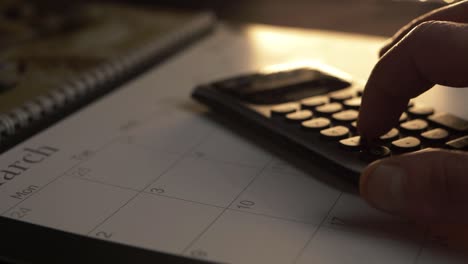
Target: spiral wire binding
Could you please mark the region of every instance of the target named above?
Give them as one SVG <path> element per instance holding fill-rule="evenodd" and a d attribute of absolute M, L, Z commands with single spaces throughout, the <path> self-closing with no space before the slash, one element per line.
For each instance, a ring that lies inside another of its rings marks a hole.
<path fill-rule="evenodd" d="M 41 95 L 6 113 L 0 114 L 0 153 L 24 139 L 41 130 L 65 116 L 105 94 L 119 87 L 119 85 L 141 73 L 153 65 L 163 60 L 172 54 L 213 29 L 215 18 L 211 13 L 202 13 L 180 29 L 160 38 L 143 45 L 137 50 L 104 63 L 69 80 L 59 87 L 45 94 Z M 25 135 L 19 136 L 17 140 L 9 142 L 15 136 L 36 124 L 41 128 L 36 131 L 30 131 Z M 53 119 L 46 127 L 39 124 L 52 115 L 58 115 L 61 117 Z M 69 107 L 69 112 L 62 115 L 59 113 Z"/>

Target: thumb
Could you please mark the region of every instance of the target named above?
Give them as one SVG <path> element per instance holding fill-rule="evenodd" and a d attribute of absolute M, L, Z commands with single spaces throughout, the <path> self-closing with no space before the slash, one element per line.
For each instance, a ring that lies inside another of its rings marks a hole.
<path fill-rule="evenodd" d="M 429 149 L 421 151 L 393 157 L 374 162 L 365 169 L 360 180 L 360 191 L 363 198 L 376 208 L 395 214 L 411 218 L 417 222 L 427 224 L 468 224 L 468 152 L 461 152 L 433 149 Z"/>

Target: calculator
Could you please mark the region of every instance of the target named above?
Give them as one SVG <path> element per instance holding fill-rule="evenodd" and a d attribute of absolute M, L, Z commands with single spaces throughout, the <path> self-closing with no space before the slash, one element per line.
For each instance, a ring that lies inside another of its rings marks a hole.
<path fill-rule="evenodd" d="M 436 111 L 433 107 L 410 101 L 407 110 L 401 115 L 398 125 L 380 137 L 374 146 L 363 146 L 356 128 L 363 89 L 363 85 L 353 80 L 350 75 L 324 64 L 312 63 L 274 65 L 260 71 L 236 76 L 206 84 L 200 85 L 193 90 L 192 97 L 234 122 L 242 121 L 245 125 L 275 138 L 320 158 L 331 168 L 338 170 L 357 184 L 361 172 L 370 163 L 378 159 L 431 147 L 461 150 L 468 151 L 468 121 L 451 114 Z"/>

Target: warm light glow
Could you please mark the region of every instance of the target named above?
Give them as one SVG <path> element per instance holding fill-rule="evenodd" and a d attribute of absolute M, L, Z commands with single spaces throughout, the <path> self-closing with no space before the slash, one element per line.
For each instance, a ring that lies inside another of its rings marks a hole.
<path fill-rule="evenodd" d="M 247 34 L 249 41 L 253 46 L 257 50 L 261 50 L 266 52 L 279 53 L 292 49 L 298 44 L 303 37 L 299 34 L 286 34 L 279 30 L 273 28 L 254 25 L 248 28 Z"/>
<path fill-rule="evenodd" d="M 324 63 L 318 60 L 296 60 L 285 63 L 272 65 L 266 67 L 261 71 L 267 73 L 271 72 L 284 71 L 296 68 L 306 68 L 319 69 L 323 72 L 327 73 L 331 75 L 340 77 L 342 79 L 346 80 L 351 81 L 351 77 L 349 74 L 342 71 Z"/>
<path fill-rule="evenodd" d="M 294 67 L 308 67 L 319 68 L 331 74 L 340 76 L 344 79 L 350 80 L 348 75 L 324 65 L 331 65 L 336 68 L 342 69 L 358 79 L 367 77 L 367 74 L 360 76 L 356 73 L 366 73 L 370 70 L 372 63 L 364 64 L 362 58 L 364 56 L 375 58 L 376 51 L 381 47 L 382 39 L 373 37 L 337 32 L 318 30 L 307 30 L 292 28 L 281 28 L 262 25 L 255 25 L 245 28 L 248 44 L 245 49 L 248 54 L 251 61 L 260 66 L 267 65 L 274 65 L 263 70 L 267 71 L 273 71 L 284 70 Z M 346 49 L 342 48 L 346 45 Z"/>

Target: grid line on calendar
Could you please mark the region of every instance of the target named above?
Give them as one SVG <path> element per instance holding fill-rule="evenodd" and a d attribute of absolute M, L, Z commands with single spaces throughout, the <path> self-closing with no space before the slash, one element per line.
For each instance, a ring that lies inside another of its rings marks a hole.
<path fill-rule="evenodd" d="M 319 230 L 323 225 L 330 214 L 333 210 L 343 194 L 343 192 L 340 192 L 339 196 L 338 196 L 333 204 L 330 208 L 327 213 L 324 217 L 321 222 L 316 229 L 311 235 L 309 239 L 302 248 L 294 259 L 292 263 L 297 263 L 297 262 L 302 255 L 305 250 L 308 246 L 311 241 L 312 241 Z"/>
<path fill-rule="evenodd" d="M 226 207 L 211 204 L 202 202 L 178 197 L 165 194 L 157 193 L 152 192 L 145 189 L 140 193 L 144 193 L 156 196 L 159 196 L 171 199 L 174 199 L 186 202 L 198 204 L 202 205 L 221 209 L 225 209 L 228 211 L 234 211 L 242 213 L 268 217 L 271 218 L 292 222 L 304 224 L 308 224 L 313 225 L 313 223 L 292 218 L 277 216 L 271 214 L 255 212 L 243 210 L 232 208 L 230 208 L 232 204 Z M 141 192 L 135 189 L 118 185 L 108 183 L 101 181 L 94 180 L 86 178 L 78 177 L 77 179 L 91 182 L 109 186 L 130 191 L 137 192 Z M 236 198 L 233 200 L 235 201 L 238 199 Z"/>
<path fill-rule="evenodd" d="M 262 174 L 265 169 L 270 165 L 273 160 L 273 158 L 268 162 L 263 166 L 263 167 L 247 185 L 234 197 L 227 207 L 225 207 L 223 211 L 198 235 L 183 249 L 181 253 L 184 254 L 188 251 L 187 250 L 195 244 L 210 228 L 213 224 L 217 222 L 217 221 L 231 206 L 242 194 L 258 177 L 258 176 Z"/>
<path fill-rule="evenodd" d="M 88 161 L 88 159 L 84 159 L 84 160 L 79 161 L 74 165 L 70 167 L 63 172 L 58 174 L 59 175 L 55 177 L 47 183 L 42 186 L 35 192 L 14 204 L 14 205 L 10 207 L 3 212 L 2 211 L 2 215 L 5 215 L 13 209 L 29 199 L 29 198 L 34 196 L 34 195 L 39 193 L 48 186 L 52 183 L 58 180 L 66 175 L 71 171 L 87 161 Z M 101 151 L 119 139 L 119 136 L 117 136 L 94 150 L 95 154 Z"/>
<path fill-rule="evenodd" d="M 186 152 L 179 156 L 179 158 L 175 161 L 167 168 L 157 177 L 153 180 L 146 184 L 146 186 L 139 191 L 126 202 L 111 214 L 93 228 L 93 229 L 88 232 L 88 236 L 89 235 L 95 231 L 95 230 L 101 226 L 108 220 L 117 213 L 128 204 L 141 194 L 145 192 L 143 191 L 156 182 L 175 166 L 183 159 L 185 158 L 185 156 L 192 152 L 193 148 L 194 148 L 200 144 L 207 138 L 209 138 L 210 134 L 209 132 L 205 137 L 198 142 L 194 147 L 186 151 Z"/>

